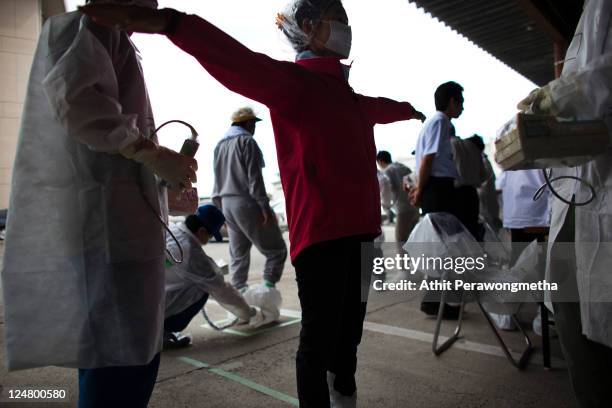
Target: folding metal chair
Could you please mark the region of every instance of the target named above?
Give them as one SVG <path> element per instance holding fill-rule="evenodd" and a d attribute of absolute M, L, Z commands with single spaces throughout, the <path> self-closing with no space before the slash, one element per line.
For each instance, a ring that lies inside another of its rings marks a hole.
<path fill-rule="evenodd" d="M 528 362 L 533 348 L 531 340 L 519 323 L 516 314 L 512 314 L 512 319 L 518 328 L 524 339 L 526 345 L 517 360 L 513 355 L 482 303 L 479 293 L 475 291 L 470 291 L 467 295 L 471 297 L 478 306 L 504 354 L 511 364 L 520 370 L 524 369 Z M 435 328 L 433 336 L 432 349 L 433 353 L 438 356 L 451 347 L 457 340 L 461 338 L 461 334 L 465 305 L 467 301 L 465 289 L 461 291 L 459 300 L 460 308 L 457 323 L 452 335 L 441 344 L 439 344 L 440 335 L 444 311 L 444 305 L 448 294 L 446 290 L 442 290 Z M 479 245 L 457 218 L 450 214 L 446 213 L 432 213 L 426 215 L 422 221 L 429 222 L 433 229 L 431 232 L 437 234 L 440 239 L 439 242 L 443 244 L 448 250 L 448 243 L 444 241 L 443 237 L 449 235 L 442 231 L 444 223 L 452 228 L 453 232 L 463 231 L 468 235 L 463 235 L 463 240 L 471 240 L 470 244 L 474 244 Z M 439 278 L 445 280 L 448 276 L 444 274 Z M 442 217 L 444 222 L 435 222 Z M 414 237 L 411 234 L 409 241 Z"/>

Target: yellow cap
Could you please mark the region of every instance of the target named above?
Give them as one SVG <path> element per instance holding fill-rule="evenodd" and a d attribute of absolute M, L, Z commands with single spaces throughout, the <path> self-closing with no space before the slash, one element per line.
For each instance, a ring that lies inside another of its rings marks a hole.
<path fill-rule="evenodd" d="M 257 117 L 252 108 L 248 107 L 244 107 L 237 110 L 237 111 L 232 114 L 231 119 L 233 123 L 239 123 L 251 120 L 260 121 L 262 120 L 258 118 Z"/>

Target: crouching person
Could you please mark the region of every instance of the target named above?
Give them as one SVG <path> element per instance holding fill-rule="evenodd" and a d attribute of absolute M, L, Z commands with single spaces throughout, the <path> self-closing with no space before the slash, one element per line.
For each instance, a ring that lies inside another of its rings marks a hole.
<path fill-rule="evenodd" d="M 221 272 L 212 258 L 206 255 L 202 247 L 208 243 L 209 239 L 219 237 L 219 230 L 225 222 L 223 214 L 214 205 L 204 205 L 199 207 L 196 214 L 188 215 L 184 223 L 171 226 L 171 230 L 183 249 L 183 261 L 180 265 L 168 261 L 165 276 L 165 287 L 166 301 L 164 327 L 164 349 L 171 349 L 184 347 L 190 344 L 191 338 L 179 333 L 186 328 L 194 316 L 200 312 L 211 294 L 219 304 L 244 322 L 248 322 L 257 315 L 256 308 L 251 308 L 237 290 L 225 282 Z M 172 236 L 168 235 L 166 242 L 168 250 L 177 255 L 180 250 Z"/>

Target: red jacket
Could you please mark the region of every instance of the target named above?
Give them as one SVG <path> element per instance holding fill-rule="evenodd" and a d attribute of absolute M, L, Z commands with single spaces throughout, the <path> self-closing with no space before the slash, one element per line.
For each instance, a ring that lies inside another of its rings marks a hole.
<path fill-rule="evenodd" d="M 402 103 L 383 98 L 374 98 L 356 94 L 345 80 L 341 63 L 337 58 L 318 58 L 301 60 L 296 63 L 275 60 L 265 55 L 253 52 L 208 22 L 196 16 L 187 15 L 182 18 L 175 32 L 168 37 L 179 47 L 196 58 L 209 73 L 230 90 L 266 105 L 270 111 L 275 137 L 280 174 L 286 201 L 292 261 L 305 249 L 315 243 L 355 235 L 380 233 L 380 201 L 376 167 L 376 149 L 373 130 L 374 125 L 412 118 L 415 111 L 409 103 Z"/>

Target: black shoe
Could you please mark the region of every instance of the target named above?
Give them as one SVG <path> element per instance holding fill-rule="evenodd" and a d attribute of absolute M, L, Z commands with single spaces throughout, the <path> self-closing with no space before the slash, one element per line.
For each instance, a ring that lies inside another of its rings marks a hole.
<path fill-rule="evenodd" d="M 164 350 L 170 350 L 183 348 L 188 346 L 191 342 L 191 337 L 187 335 L 183 335 L 179 332 L 164 332 L 163 347 Z"/>
<path fill-rule="evenodd" d="M 461 306 L 452 306 L 446 303 L 444 304 L 443 317 L 445 319 L 454 320 L 458 319 L 461 308 Z M 439 307 L 439 302 L 422 302 L 420 306 L 420 310 L 426 314 L 426 315 L 436 317 L 438 313 Z"/>

